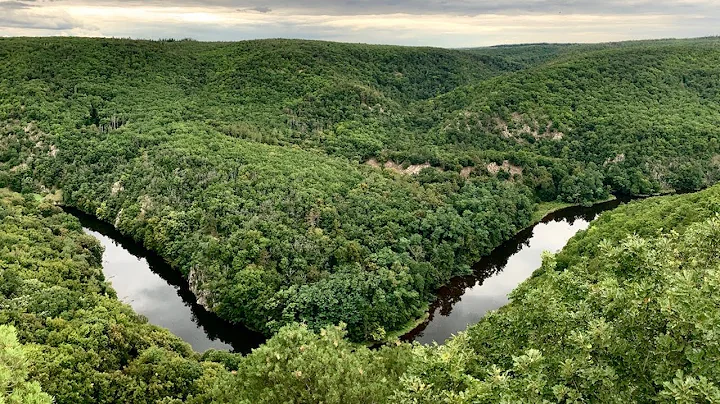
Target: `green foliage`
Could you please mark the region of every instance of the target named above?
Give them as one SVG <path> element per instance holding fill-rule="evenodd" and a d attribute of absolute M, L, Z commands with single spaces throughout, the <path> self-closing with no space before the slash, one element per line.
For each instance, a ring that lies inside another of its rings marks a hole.
<path fill-rule="evenodd" d="M 317 335 L 302 326 L 290 326 L 283 329 L 265 345 L 256 350 L 242 361 L 237 371 L 220 380 L 208 397 L 215 403 L 308 403 L 313 402 L 336 403 L 387 403 L 400 378 L 414 358 L 408 345 L 397 347 L 384 347 L 376 351 L 363 347 L 355 348 L 347 341 L 342 327 L 331 327 L 324 329 Z"/>
<path fill-rule="evenodd" d="M 27 358 L 27 348 L 18 343 L 15 330 L 12 326 L 0 325 L 0 403 L 15 404 L 48 404 L 52 403 L 51 397 L 41 391 L 40 385 L 36 382 L 32 382 L 28 381 L 28 370 L 29 366 Z"/>
<path fill-rule="evenodd" d="M 59 187 L 67 203 L 106 220 L 160 254 L 194 282 L 196 292 L 208 295 L 211 308 L 223 317 L 270 334 L 297 320 L 315 330 L 344 321 L 353 340 L 373 340 L 417 318 L 434 290 L 529 223 L 537 201 L 584 203 L 607 198 L 610 190 L 632 194 L 651 193 L 667 187 L 691 191 L 719 179 L 715 110 L 704 101 L 714 99 L 710 77 L 716 65 L 715 40 L 651 42 L 618 46 L 535 46 L 458 51 L 273 40 L 225 44 L 74 39 L 5 39 L 0 42 L 3 105 L 2 182 L 24 193 Z M 383 170 L 361 164 L 372 158 L 391 167 Z M 408 168 L 419 175 L 392 173 Z M 703 118 L 688 121 L 690 113 Z"/>
<path fill-rule="evenodd" d="M 658 232 L 674 230 L 683 231 L 688 225 L 711 218 L 716 212 L 720 212 L 720 187 L 715 186 L 704 191 L 693 194 L 669 196 L 648 199 L 620 206 L 610 214 L 602 215 L 590 229 L 581 232 L 571 240 L 557 257 L 557 262 L 559 269 L 563 269 L 581 260 L 585 257 L 594 257 L 598 252 L 599 247 L 603 242 L 610 243 L 618 243 L 630 234 L 636 234 L 642 237 L 654 237 Z"/>
<path fill-rule="evenodd" d="M 547 255 L 539 272 L 512 293 L 509 305 L 492 314 L 444 347 L 420 349 L 422 359 L 403 378 L 403 387 L 396 396 L 408 402 L 712 402 L 718 401 L 720 377 L 715 364 L 720 357 L 718 290 L 720 286 L 720 210 L 718 193 L 720 186 L 699 194 L 654 199 L 635 203 L 606 214 L 587 231 L 576 236 L 570 250 L 577 253 L 577 244 L 587 244 L 588 248 L 560 270 L 556 256 Z M 688 220 L 677 221 L 680 213 L 687 213 Z M 619 228 L 615 224 L 630 221 L 629 226 Z M 633 233 L 633 229 L 642 229 L 643 237 Z M 662 210 L 666 217 L 653 217 Z"/>
<path fill-rule="evenodd" d="M 566 201 L 589 200 L 600 182 L 618 192 L 629 194 L 651 194 L 663 189 L 689 191 L 713 184 L 717 177 L 720 148 L 717 126 L 720 116 L 714 106 L 718 101 L 717 81 L 713 81 L 720 57 L 717 38 L 687 41 L 655 41 L 606 45 L 551 47 L 544 54 L 556 54 L 548 63 L 530 63 L 530 68 L 459 88 L 426 102 L 419 102 L 407 121 L 406 142 L 402 135 L 394 147 L 399 155 L 411 158 L 418 148 L 434 147 L 444 164 L 453 164 L 460 159 L 471 159 L 478 163 L 488 158 L 488 149 L 505 152 L 509 159 L 521 152 L 529 153 L 538 166 L 547 166 L 553 174 L 558 196 Z M 541 52 L 543 46 L 514 49 L 520 56 L 532 58 L 533 52 Z M 531 163 L 528 183 L 538 189 L 540 177 Z M 514 57 L 512 47 L 496 50 Z M 561 160 L 548 167 L 548 158 Z"/>
<path fill-rule="evenodd" d="M 375 350 L 351 345 L 342 327 L 329 327 L 317 335 L 299 324 L 283 328 L 275 338 L 245 358 L 236 354 L 213 351 L 200 356 L 192 352 L 189 346 L 164 330 L 146 323 L 127 306 L 116 300 L 114 292 L 104 280 L 100 267 L 102 251 L 98 241 L 82 233 L 79 221 L 49 203 L 0 189 L 0 320 L 4 325 L 0 326 L 0 383 L 3 387 L 0 401 L 10 403 L 48 403 L 53 401 L 39 386 L 59 403 L 264 402 L 386 402 L 412 358 L 409 345 Z"/>
<path fill-rule="evenodd" d="M 97 240 L 82 233 L 79 222 L 51 204 L 0 189 L 0 324 L 0 375 L 0 381 L 10 395 L 5 402 L 12 403 L 51 402 L 40 390 L 39 385 L 59 403 L 155 402 L 164 398 L 185 398 L 197 393 L 204 367 L 189 346 L 167 331 L 148 324 L 128 307 L 116 300 L 114 292 L 104 280 L 101 268 L 102 248 Z M 17 345 L 15 334 L 24 346 Z M 24 383 L 26 377 L 34 383 Z"/>
<path fill-rule="evenodd" d="M 175 337 L 138 319 L 128 308 L 115 300 L 111 289 L 101 279 L 98 242 L 82 234 L 77 221 L 46 202 L 2 191 L 0 217 L 2 292 L 0 312 L 4 323 L 14 324 L 23 347 L 14 342 L 12 329 L 0 328 L 5 347 L 0 363 L 12 363 L 10 378 L 37 382 L 59 402 L 239 402 L 548 402 L 563 401 L 620 402 L 717 402 L 720 379 L 716 364 L 720 356 L 719 308 L 715 297 L 720 291 L 720 186 L 697 194 L 658 198 L 633 203 L 608 214 L 574 239 L 567 250 L 557 256 L 546 255 L 541 271 L 512 293 L 512 302 L 441 347 L 395 346 L 373 350 L 347 342 L 343 327 L 329 327 L 316 334 L 306 326 L 293 325 L 282 328 L 275 337 L 246 357 L 212 351 L 200 358 Z M 18 394 L 33 394 L 47 402 L 36 384 L 13 384 Z M 580 254 L 561 268 L 558 260 L 570 251 Z"/>
<path fill-rule="evenodd" d="M 95 39 L 0 39 L 0 183 L 26 195 L 0 191 L 0 323 L 14 325 L 21 348 L 4 328 L 9 354 L 24 366 L 0 372 L 24 399 L 46 400 L 37 385 L 60 402 L 581 402 L 718 401 L 717 291 L 720 187 L 702 193 L 636 202 L 604 216 L 513 293 L 513 302 L 443 347 L 399 347 L 368 350 L 345 341 L 379 340 L 421 315 L 434 290 L 530 223 L 538 202 L 584 203 L 608 197 L 610 191 L 643 196 L 667 190 L 693 191 L 720 180 L 720 143 L 718 136 L 717 39 L 645 42 L 597 46 L 545 45 L 463 50 L 422 49 L 278 40 L 234 43 L 160 42 Z M 149 325 L 120 302 L 101 274 L 101 246 L 41 194 L 49 194 L 108 222 L 155 251 L 181 271 L 217 314 L 276 336 L 246 358 L 214 351 L 201 357 L 167 331 Z"/>
<path fill-rule="evenodd" d="M 49 187 L 63 190 L 64 202 L 103 219 L 158 253 L 192 281 L 196 292 L 207 295 L 210 308 L 226 319 L 242 323 L 270 335 L 291 322 L 304 322 L 315 330 L 343 322 L 354 341 L 375 340 L 419 317 L 433 291 L 454 276 L 466 273 L 472 263 L 529 223 L 535 200 L 528 187 L 488 176 L 464 178 L 455 173 L 436 173 L 431 169 L 420 176 L 398 175 L 357 163 L 378 154 L 383 147 L 384 124 L 401 116 L 411 103 L 502 72 L 483 57 L 458 51 L 286 41 L 260 41 L 224 44 L 149 42 L 107 40 L 9 39 L 0 41 L 0 53 L 15 61 L 0 64 L 3 80 L 0 90 L 9 100 L 4 131 L 7 145 L 0 172 L 8 172 L 8 185 L 21 192 L 38 192 Z M 49 89 L 42 95 L 31 89 L 34 85 Z"/>

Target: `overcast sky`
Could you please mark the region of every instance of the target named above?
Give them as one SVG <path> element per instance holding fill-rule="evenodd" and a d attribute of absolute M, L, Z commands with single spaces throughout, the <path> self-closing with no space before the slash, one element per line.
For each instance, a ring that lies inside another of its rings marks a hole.
<path fill-rule="evenodd" d="M 224 41 L 263 38 L 299 38 L 354 42 L 451 47 L 464 47 L 514 43 L 549 42 L 598 42 L 634 39 L 707 36 L 720 34 L 720 0 L 385 0 L 311 0 L 307 1 L 257 0 L 114 1 L 110 0 L 0 0 L 0 36 L 40 36 L 59 35 L 149 38 L 191 38 L 210 41 Z"/>

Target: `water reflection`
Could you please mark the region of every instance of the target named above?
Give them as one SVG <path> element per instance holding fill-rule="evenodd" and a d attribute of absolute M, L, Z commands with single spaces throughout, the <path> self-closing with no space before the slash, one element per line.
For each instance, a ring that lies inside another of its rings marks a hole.
<path fill-rule="evenodd" d="M 159 257 L 120 233 L 111 226 L 74 209 L 64 209 L 79 218 L 86 232 L 98 238 L 105 248 L 103 259 L 103 271 L 122 301 L 131 305 L 136 312 L 147 317 L 151 323 L 164 327 L 190 344 L 199 353 L 208 349 L 231 350 L 241 353 L 248 353 L 266 340 L 263 336 L 242 326 L 225 321 L 198 305 L 184 278 Z M 451 283 L 438 291 L 436 301 L 430 306 L 430 319 L 402 338 L 409 341 L 414 340 L 422 343 L 443 342 L 453 335 L 476 323 L 488 312 L 508 304 L 507 294 L 530 276 L 540 265 L 543 250 L 555 252 L 563 248 L 569 239 L 579 231 L 584 229 L 603 211 L 614 209 L 622 202 L 618 200 L 584 208 L 569 208 L 547 216 L 542 222 L 521 232 L 475 265 L 473 275 L 453 279 Z"/>
<path fill-rule="evenodd" d="M 203 352 L 209 349 L 230 350 L 240 353 L 248 353 L 266 340 L 262 335 L 249 330 L 241 325 L 233 324 L 223 320 L 196 303 L 195 297 L 188 288 L 186 280 L 159 257 L 123 235 L 109 225 L 74 209 L 64 208 L 67 212 L 79 218 L 86 232 L 99 239 L 105 249 L 103 257 L 103 272 L 116 291 L 119 299 L 133 307 L 136 312 L 147 317 L 150 323 L 169 329 L 174 334 L 190 344 L 196 351 Z"/>
<path fill-rule="evenodd" d="M 453 279 L 450 284 L 440 289 L 437 294 L 437 300 L 430 306 L 430 319 L 402 338 L 408 341 L 417 341 L 425 344 L 435 342 L 442 343 L 455 334 L 478 322 L 489 311 L 497 309 L 508 303 L 507 295 L 531 275 L 542 263 L 541 256 L 544 251 L 556 252 L 563 248 L 569 239 L 579 231 L 586 229 L 589 225 L 601 212 L 613 209 L 624 201 L 616 200 L 587 208 L 577 207 L 565 209 L 549 215 L 540 223 L 523 231 L 499 247 L 475 265 L 473 275 Z"/>

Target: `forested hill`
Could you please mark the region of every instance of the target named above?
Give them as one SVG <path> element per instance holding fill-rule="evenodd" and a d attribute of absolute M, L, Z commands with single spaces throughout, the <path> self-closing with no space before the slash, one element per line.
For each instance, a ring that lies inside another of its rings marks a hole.
<path fill-rule="evenodd" d="M 268 40 L 231 43 L 206 43 L 191 41 L 165 41 L 157 42 L 102 39 L 65 39 L 49 38 L 27 39 L 8 38 L 0 40 L 4 83 L 27 93 L 36 90 L 50 90 L 50 95 L 95 105 L 100 123 L 107 124 L 112 116 L 133 120 L 150 118 L 155 109 L 177 110 L 179 120 L 197 118 L 200 111 L 204 118 L 227 122 L 243 121 L 279 129 L 286 124 L 285 108 L 306 97 L 334 94 L 336 98 L 327 100 L 343 111 L 387 103 L 389 108 L 432 97 L 519 66 L 506 66 L 502 58 L 442 49 L 355 45 L 310 41 Z M 327 115 L 342 113 L 328 109 Z"/>
<path fill-rule="evenodd" d="M 341 327 L 328 327 L 315 334 L 303 325 L 289 325 L 247 357 L 223 352 L 193 353 L 187 345 L 164 330 L 151 326 L 116 299 L 113 290 L 103 279 L 100 266 L 101 252 L 98 241 L 81 233 L 80 223 L 54 206 L 51 199 L 0 190 L 0 343 L 0 370 L 3 374 L 0 398 L 23 403 L 181 403 L 275 403 L 279 402 L 374 403 L 495 403 L 500 402 L 711 403 L 720 401 L 718 290 L 720 286 L 720 185 L 696 194 L 657 198 L 633 203 L 610 212 L 572 240 L 569 247 L 557 256 L 546 255 L 542 268 L 512 294 L 513 302 L 440 347 L 400 344 L 375 350 L 349 344 Z"/>
<path fill-rule="evenodd" d="M 605 183 L 615 190 L 630 194 L 651 193 L 661 188 L 696 189 L 703 184 L 714 183 L 718 177 L 718 127 L 720 115 L 717 105 L 720 100 L 720 39 L 708 39 L 699 41 L 665 41 L 584 47 L 585 51 L 559 47 L 566 54 L 549 62 L 516 74 L 506 75 L 474 85 L 462 87 L 421 105 L 410 124 L 410 128 L 421 127 L 411 142 L 422 145 L 436 145 L 446 164 L 454 162 L 463 155 L 474 157 L 489 149 L 513 151 L 526 150 L 535 154 L 592 165 L 603 173 Z M 523 158 L 516 158 L 520 166 Z"/>
<path fill-rule="evenodd" d="M 376 145 L 378 137 L 354 134 L 333 137 L 335 122 L 361 121 L 367 130 L 403 116 L 411 104 L 520 66 L 504 64 L 501 58 L 458 51 L 275 40 L 217 44 L 210 43 L 41 38 L 0 40 L 0 118 L 3 122 L 1 184 L 27 192 L 60 189 L 65 201 L 105 220 L 157 251 L 189 278 L 214 310 L 225 317 L 271 334 L 288 321 L 305 321 L 314 327 L 346 321 L 355 340 L 376 339 L 420 316 L 433 290 L 529 222 L 533 199 L 528 191 L 500 181 L 465 181 L 458 177 L 437 185 L 424 186 L 408 176 L 395 176 L 338 156 L 343 149 L 363 155 L 367 143 Z"/>
<path fill-rule="evenodd" d="M 540 202 L 588 203 L 608 197 L 611 191 L 636 194 L 699 189 L 718 179 L 718 40 L 710 39 L 595 45 L 546 45 L 460 50 L 359 45 L 281 40 L 216 43 L 65 38 L 13 38 L 0 40 L 0 184 L 25 193 L 54 193 L 64 203 L 101 218 L 160 254 L 189 280 L 198 298 L 219 315 L 271 335 L 292 322 L 306 323 L 312 330 L 345 322 L 351 340 L 381 340 L 422 316 L 435 290 L 456 275 L 467 274 L 472 263 L 529 224 Z"/>

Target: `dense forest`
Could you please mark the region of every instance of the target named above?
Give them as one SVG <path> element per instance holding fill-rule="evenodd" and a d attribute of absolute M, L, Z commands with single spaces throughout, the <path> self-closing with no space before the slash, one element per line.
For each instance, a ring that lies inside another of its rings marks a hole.
<path fill-rule="evenodd" d="M 345 82 L 359 98 L 379 94 L 400 106 L 497 73 L 489 58 L 442 50 L 372 47 L 285 41 L 219 44 L 44 39 L 40 40 L 3 40 L 3 76 L 4 148 L 5 184 L 22 191 L 61 190 L 64 203 L 95 215 L 158 252 L 189 279 L 206 305 L 221 316 L 270 334 L 295 321 L 304 322 L 314 328 L 345 322 L 354 341 L 375 340 L 421 316 L 433 290 L 455 275 L 468 272 L 470 263 L 528 224 L 535 204 L 530 190 L 496 178 L 463 179 L 458 175 L 424 184 L 409 176 L 387 172 L 310 147 L 293 144 L 303 133 L 288 115 L 293 105 L 317 91 L 343 89 L 337 82 Z M 333 96 L 321 99 L 354 105 L 350 101 Z M 323 110 L 340 113 L 341 108 L 323 105 Z M 56 59 L 70 55 L 68 63 Z"/>
<path fill-rule="evenodd" d="M 0 381 L 21 400 L 74 402 L 476 402 L 714 400 L 718 395 L 712 361 L 717 358 L 711 314 L 719 189 L 632 204 L 605 216 L 555 257 L 548 257 L 536 276 L 514 292 L 512 303 L 443 347 L 388 346 L 373 351 L 355 343 L 382 342 L 422 317 L 435 290 L 542 215 L 547 205 L 588 204 L 618 194 L 641 196 L 706 188 L 720 179 L 720 40 L 714 38 L 591 45 L 531 45 L 455 50 L 276 40 L 218 43 L 66 38 L 0 38 L 0 186 L 2 193 L 0 264 L 2 281 L 0 341 L 11 354 L 0 358 Z M 120 303 L 101 274 L 101 246 L 58 206 L 71 206 L 104 220 L 164 258 L 187 279 L 199 302 L 222 317 L 274 337 L 247 357 L 214 351 L 200 355 L 168 332 L 151 325 Z"/>
<path fill-rule="evenodd" d="M 80 223 L 40 196 L 0 191 L 2 287 L 0 310 L 4 325 L 0 329 L 0 375 L 10 402 L 49 403 L 52 395 L 57 402 L 240 403 L 263 402 L 396 402 L 419 403 L 456 402 L 715 402 L 720 400 L 720 376 L 715 365 L 720 355 L 717 294 L 720 283 L 720 185 L 696 194 L 656 198 L 628 204 L 602 216 L 590 229 L 577 235 L 561 254 L 547 256 L 535 276 L 513 292 L 511 303 L 443 346 L 393 345 L 374 350 L 348 342 L 344 325 L 326 327 L 316 334 L 304 325 L 287 325 L 264 345 L 247 356 L 216 351 L 198 355 L 176 337 L 144 321 L 116 299 L 99 266 L 101 250 L 97 241 L 81 232 Z"/>
<path fill-rule="evenodd" d="M 471 263 L 529 224 L 539 201 L 586 203 L 607 198 L 609 193 L 649 194 L 670 190 L 696 190 L 715 181 L 719 164 L 716 108 L 717 40 L 641 42 L 616 45 L 512 47 L 459 51 L 277 40 L 234 43 L 162 42 L 45 38 L 0 40 L 2 145 L 0 185 L 24 192 L 61 191 L 63 203 L 97 216 L 158 252 L 189 279 L 202 303 L 223 317 L 271 335 L 292 322 L 302 322 L 314 329 L 344 322 L 353 341 L 380 340 L 421 316 L 434 290 L 454 276 L 468 273 Z"/>

